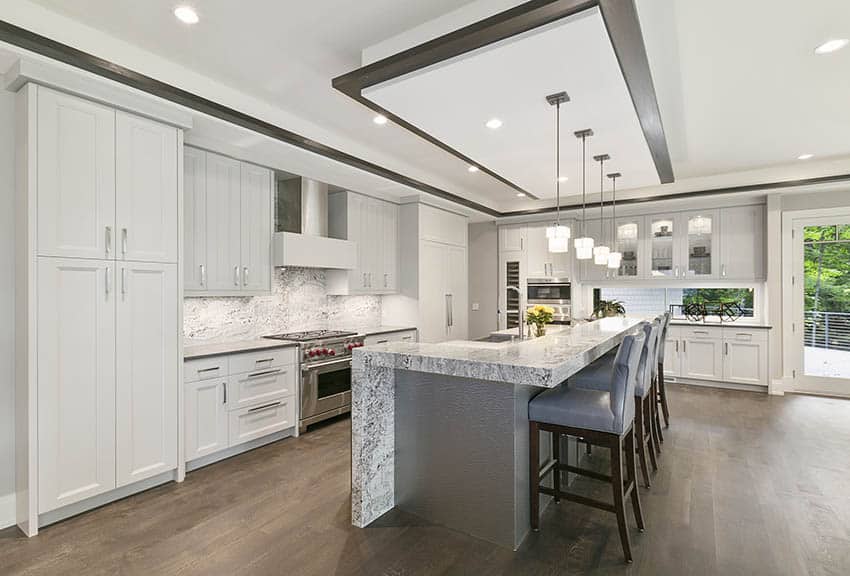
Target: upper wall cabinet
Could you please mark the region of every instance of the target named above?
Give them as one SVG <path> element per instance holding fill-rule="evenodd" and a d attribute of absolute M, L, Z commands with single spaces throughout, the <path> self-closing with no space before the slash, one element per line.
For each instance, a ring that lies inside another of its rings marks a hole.
<path fill-rule="evenodd" d="M 185 147 L 184 158 L 184 286 L 187 295 L 246 295 L 267 293 L 271 290 L 272 192 L 272 172 L 267 169 L 209 152 Z"/>
<path fill-rule="evenodd" d="M 546 236 L 546 229 L 551 223 L 535 223 L 526 225 L 509 225 L 499 227 L 499 249 L 501 254 L 510 254 L 510 258 L 515 261 L 522 261 L 523 281 L 527 278 L 537 278 L 548 277 L 569 278 L 571 274 L 571 256 L 569 251 L 565 253 L 553 253 L 548 250 L 548 240 Z M 571 222 L 563 221 L 565 225 L 572 226 Z"/>
<path fill-rule="evenodd" d="M 756 280 L 765 278 L 765 206 L 757 205 L 722 209 L 720 213 L 721 242 L 720 249 L 720 275 L 721 279 L 744 280 Z"/>
<path fill-rule="evenodd" d="M 357 242 L 358 266 L 352 270 L 330 270 L 326 272 L 328 293 L 335 295 L 362 294 L 388 294 L 397 292 L 399 287 L 398 272 L 399 212 L 396 204 L 347 191 L 329 194 L 329 237 Z"/>

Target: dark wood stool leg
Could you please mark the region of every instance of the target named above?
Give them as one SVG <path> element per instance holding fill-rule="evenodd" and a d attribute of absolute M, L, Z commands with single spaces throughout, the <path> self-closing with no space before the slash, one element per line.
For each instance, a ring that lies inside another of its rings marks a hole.
<path fill-rule="evenodd" d="M 619 436 L 611 440 L 610 450 L 611 454 L 611 474 L 614 509 L 617 518 L 618 528 L 626 562 L 631 563 L 632 559 L 629 530 L 626 523 L 624 493 L 623 470 L 623 445 L 622 440 Z"/>
<path fill-rule="evenodd" d="M 637 475 L 635 456 L 636 429 L 634 425 L 627 435 L 625 443 L 626 465 L 628 476 L 628 481 L 627 485 L 631 490 L 631 498 L 633 509 L 638 527 L 642 533 L 645 529 L 645 525 L 638 493 L 636 474 Z"/>
<path fill-rule="evenodd" d="M 643 480 L 646 487 L 650 489 L 651 485 L 647 463 L 646 450 L 644 416 L 645 410 L 644 401 L 640 398 L 635 396 L 635 419 L 634 428 L 637 432 L 639 439 L 637 446 Z"/>
<path fill-rule="evenodd" d="M 551 441 L 553 454 L 552 457 L 557 463 L 553 471 L 554 503 L 560 503 L 561 483 L 561 471 L 559 467 L 561 463 L 560 440 L 560 434 L 557 432 L 551 432 Z"/>
<path fill-rule="evenodd" d="M 530 499 L 531 527 L 533 531 L 539 531 L 539 446 L 539 428 L 537 422 L 529 421 L 529 471 Z"/>
<path fill-rule="evenodd" d="M 648 451 L 652 467 L 653 472 L 658 471 L 658 466 L 652 422 L 651 401 L 651 397 L 644 404 L 644 413 L 643 420 L 644 428 L 640 432 L 640 437 L 641 447 Z"/>
<path fill-rule="evenodd" d="M 657 383 L 657 379 L 653 384 L 653 406 L 654 424 L 656 428 L 659 441 L 662 443 L 664 442 L 664 438 L 661 423 L 659 404 L 658 381 Z"/>
<path fill-rule="evenodd" d="M 667 428 L 669 428 L 669 410 L 667 401 L 665 381 L 664 380 L 664 368 L 663 363 L 659 363 L 658 376 L 658 386 L 659 398 L 661 405 L 665 426 Z"/>
<path fill-rule="evenodd" d="M 652 430 L 653 442 L 657 453 L 661 455 L 661 443 L 663 440 L 661 436 L 661 432 L 657 417 L 657 404 L 654 399 L 656 398 L 654 385 L 654 382 L 650 393 L 653 400 L 650 404 L 650 426 Z"/>

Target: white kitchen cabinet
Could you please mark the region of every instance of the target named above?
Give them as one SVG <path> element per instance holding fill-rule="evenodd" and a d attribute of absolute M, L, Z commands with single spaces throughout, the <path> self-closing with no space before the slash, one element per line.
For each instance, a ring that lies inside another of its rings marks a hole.
<path fill-rule="evenodd" d="M 679 213 L 679 228 L 682 245 L 679 252 L 682 260 L 676 264 L 686 279 L 712 279 L 720 277 L 719 246 L 720 232 L 718 228 L 719 220 L 717 209 Z"/>
<path fill-rule="evenodd" d="M 405 330 L 401 331 L 377 334 L 370 334 L 365 336 L 364 341 L 364 345 L 367 346 L 392 342 L 417 342 L 417 330 Z"/>
<path fill-rule="evenodd" d="M 468 304 L 467 254 L 466 247 L 454 246 L 422 239 L 420 249 L 420 315 L 421 321 L 419 336 L 421 342 L 438 342 L 455 339 L 463 339 L 467 338 L 468 322 L 467 302 Z"/>
<path fill-rule="evenodd" d="M 346 191 L 329 194 L 329 237 L 353 241 L 357 244 L 358 264 L 354 270 L 328 270 L 326 274 L 328 293 L 336 295 L 359 294 L 390 294 L 398 291 L 399 225 L 398 206 L 385 201 Z"/>
<path fill-rule="evenodd" d="M 116 231 L 118 235 L 117 257 L 124 260 L 169 263 L 177 263 L 178 147 L 177 128 L 119 111 L 116 114 L 115 136 L 116 148 Z"/>
<path fill-rule="evenodd" d="M 622 255 L 621 262 L 616 274 L 617 280 L 634 280 L 644 278 L 646 274 L 645 267 L 646 263 L 643 257 L 644 249 L 643 239 L 645 235 L 644 226 L 644 219 L 641 215 L 635 217 L 617 218 L 615 226 L 615 235 L 616 241 L 614 245 L 610 247 L 612 251 L 618 250 Z"/>
<path fill-rule="evenodd" d="M 681 344 L 680 340 L 681 336 L 679 328 L 672 325 L 668 327 L 664 351 L 663 363 L 664 367 L 664 373 L 665 377 L 678 377 L 681 373 L 681 356 L 680 352 Z"/>
<path fill-rule="evenodd" d="M 526 249 L 526 255 L 527 277 L 532 278 L 552 277 L 561 278 L 570 278 L 570 263 L 571 251 L 560 253 L 550 252 L 548 248 L 548 239 L 546 235 L 546 228 L 553 223 L 536 223 L 527 225 L 526 232 L 526 239 L 523 244 Z"/>
<path fill-rule="evenodd" d="M 524 251 L 527 231 L 527 227 L 524 225 L 499 226 L 499 234 L 500 250 L 505 251 Z"/>
<path fill-rule="evenodd" d="M 271 253 L 272 227 L 272 172 L 268 169 L 245 163 L 241 163 L 241 224 L 240 228 L 241 238 L 241 274 L 243 290 L 262 292 L 271 290 L 271 274 L 272 270 Z"/>
<path fill-rule="evenodd" d="M 723 366 L 723 380 L 728 382 L 766 386 L 768 382 L 768 339 L 766 330 L 738 329 L 726 326 L 723 330 L 723 351 L 724 355 Z"/>
<path fill-rule="evenodd" d="M 427 240 L 461 246 L 468 246 L 468 221 L 466 217 L 459 214 L 424 204 L 419 204 L 419 219 L 420 237 Z"/>
<path fill-rule="evenodd" d="M 57 258 L 38 258 L 38 367 L 37 386 L 38 408 L 38 513 L 44 513 L 111 490 L 116 486 L 115 450 L 115 265 L 107 261 Z"/>
<path fill-rule="evenodd" d="M 755 205 L 727 208 L 720 210 L 720 277 L 725 280 L 757 280 L 765 278 L 765 210 L 763 205 Z"/>
<path fill-rule="evenodd" d="M 240 264 L 241 252 L 241 169 L 238 161 L 219 155 L 206 153 L 206 242 L 205 285 L 207 290 L 213 292 L 239 291 L 241 282 Z"/>
<path fill-rule="evenodd" d="M 207 235 L 206 212 L 206 155 L 203 151 L 186 147 L 184 151 L 184 249 L 183 258 L 184 286 L 187 291 L 204 289 L 206 277 L 206 243 Z"/>
<path fill-rule="evenodd" d="M 129 262 L 119 264 L 117 281 L 116 348 L 116 452 L 117 486 L 123 486 L 177 468 L 177 447 L 179 358 L 178 294 L 176 264 L 166 264 Z"/>
<path fill-rule="evenodd" d="M 281 398 L 256 406 L 233 410 L 228 413 L 229 422 L 228 426 L 229 440 L 229 446 L 233 447 L 295 426 L 295 400 L 294 396 Z"/>
<path fill-rule="evenodd" d="M 37 249 L 39 255 L 106 259 L 115 257 L 115 111 L 111 108 L 39 86 L 37 100 L 36 175 L 38 232 Z"/>
<path fill-rule="evenodd" d="M 449 316 L 448 339 L 453 340 L 462 340 L 468 338 L 468 279 L 467 275 L 468 265 L 466 247 L 448 245 L 446 251 L 446 258 L 445 267 L 447 271 L 447 292 L 449 296 L 448 306 Z"/>
<path fill-rule="evenodd" d="M 715 334 L 713 329 L 682 328 L 681 376 L 687 378 L 718 381 L 723 379 L 723 365 L 722 338 Z"/>
<path fill-rule="evenodd" d="M 229 443 L 228 428 L 228 412 L 226 407 L 227 395 L 227 377 L 190 382 L 186 384 L 184 401 L 185 457 L 189 461 L 226 449 Z"/>
<path fill-rule="evenodd" d="M 675 215 L 662 214 L 646 216 L 644 251 L 644 268 L 647 272 L 647 278 L 665 280 L 681 278 L 681 261 L 682 257 L 680 253 L 682 244 L 679 229 L 679 218 Z"/>

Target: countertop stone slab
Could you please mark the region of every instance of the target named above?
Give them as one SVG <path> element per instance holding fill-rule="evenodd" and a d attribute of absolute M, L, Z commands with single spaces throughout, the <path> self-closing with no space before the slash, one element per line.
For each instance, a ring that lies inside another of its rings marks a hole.
<path fill-rule="evenodd" d="M 189 360 L 213 356 L 268 349 L 297 346 L 298 342 L 259 338 L 261 339 L 237 340 L 202 342 L 184 342 L 184 360 Z"/>
<path fill-rule="evenodd" d="M 381 325 L 379 326 L 371 326 L 355 328 L 351 328 L 352 331 L 356 331 L 365 336 L 371 336 L 399 332 L 414 331 L 418 329 L 413 326 L 393 326 Z"/>
<path fill-rule="evenodd" d="M 686 319 L 675 319 L 671 319 L 670 324 L 676 326 L 688 326 L 711 327 L 743 328 L 746 329 L 772 329 L 771 325 L 750 321 L 742 320 L 727 322 L 695 321 L 691 321 Z"/>
<path fill-rule="evenodd" d="M 626 335 L 634 331 L 643 318 L 628 317 L 624 318 L 610 318 L 557 330 L 547 336 L 519 342 L 496 343 L 467 341 L 452 341 L 438 344 L 394 342 L 354 350 L 352 368 L 352 524 L 364 528 L 395 505 L 394 466 L 395 438 L 395 376 L 397 370 L 415 371 L 544 388 L 554 387 L 582 368 L 620 343 Z"/>

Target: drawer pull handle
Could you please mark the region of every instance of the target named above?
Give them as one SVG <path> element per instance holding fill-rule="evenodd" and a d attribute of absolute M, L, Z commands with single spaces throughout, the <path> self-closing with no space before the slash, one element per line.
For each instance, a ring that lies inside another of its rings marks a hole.
<path fill-rule="evenodd" d="M 278 373 L 282 371 L 283 370 L 279 368 L 277 369 L 268 370 L 252 373 L 248 375 L 248 378 L 252 378 L 264 376 Z"/>
<path fill-rule="evenodd" d="M 199 373 L 203 373 L 220 370 L 220 366 L 213 366 L 215 367 L 210 367 L 196 370 Z"/>
<path fill-rule="evenodd" d="M 227 382 L 224 382 L 223 385 L 223 404 L 227 404 Z"/>
<path fill-rule="evenodd" d="M 384 340 L 379 340 L 375 343 L 379 344 L 388 343 L 388 339 L 382 339 Z"/>
<path fill-rule="evenodd" d="M 710 333 L 707 331 L 696 330 L 692 333 L 697 334 L 702 334 L 707 335 Z"/>
<path fill-rule="evenodd" d="M 276 402 L 272 403 L 252 408 L 247 411 L 250 413 L 270 408 L 278 406 L 281 404 L 281 400 Z"/>
<path fill-rule="evenodd" d="M 267 358 L 263 359 L 259 359 L 255 361 L 255 364 L 267 363 L 268 362 L 273 362 L 274 358 Z"/>
<path fill-rule="evenodd" d="M 736 336 L 742 336 L 749 337 L 752 335 L 748 333 L 736 333 Z"/>

